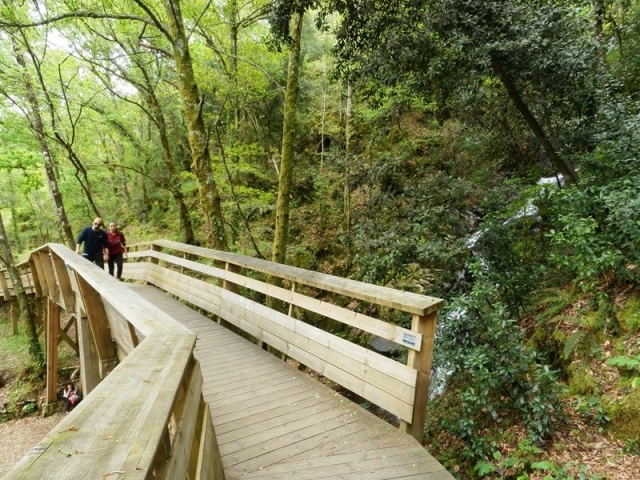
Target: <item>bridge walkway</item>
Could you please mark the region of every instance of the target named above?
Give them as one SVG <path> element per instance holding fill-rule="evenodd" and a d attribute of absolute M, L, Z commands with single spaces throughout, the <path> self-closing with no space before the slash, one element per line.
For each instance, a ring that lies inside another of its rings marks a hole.
<path fill-rule="evenodd" d="M 454 478 L 414 438 L 392 426 L 334 391 L 330 388 L 263 350 L 258 346 L 228 330 L 152 286 L 131 285 L 137 292 L 197 335 L 194 353 L 203 371 L 203 396 L 210 409 L 227 480 L 246 479 L 364 479 L 368 480 L 401 479 L 445 480 Z"/>

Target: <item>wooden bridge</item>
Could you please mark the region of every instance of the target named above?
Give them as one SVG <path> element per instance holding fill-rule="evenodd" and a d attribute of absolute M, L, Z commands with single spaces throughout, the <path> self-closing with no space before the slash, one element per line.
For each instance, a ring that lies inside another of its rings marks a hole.
<path fill-rule="evenodd" d="M 437 309 L 443 305 L 441 300 L 313 272 L 243 256 L 162 240 L 149 243 L 149 249 L 131 253 L 123 275 L 132 282 L 119 282 L 64 246 L 51 243 L 33 252 L 22 267 L 23 279 L 41 306 L 38 324 L 45 337 L 47 364 L 47 397 L 56 402 L 58 344 L 65 340 L 79 353 L 81 385 L 86 398 L 10 471 L 5 479 L 250 479 L 453 479 L 421 444 L 423 432 Z M 406 366 L 330 332 L 336 321 L 396 343 L 408 351 Z M 401 428 L 396 428 L 330 388 L 327 379 L 398 418 Z M 354 311 L 357 304 L 360 311 L 392 311 L 412 317 L 411 328 L 403 328 Z M 261 348 L 266 345 L 318 373 L 313 377 Z M 4 275 L 0 275 L 2 295 L 10 300 L 12 287 Z M 288 289 L 267 283 L 269 277 L 278 277 Z M 278 301 L 281 312 L 264 305 Z"/>

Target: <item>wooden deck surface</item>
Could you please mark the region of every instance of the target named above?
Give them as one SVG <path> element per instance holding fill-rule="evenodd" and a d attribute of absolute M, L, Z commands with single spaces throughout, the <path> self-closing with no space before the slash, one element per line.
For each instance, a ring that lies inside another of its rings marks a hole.
<path fill-rule="evenodd" d="M 453 478 L 414 438 L 398 430 L 321 383 L 296 369 L 153 287 L 132 285 L 135 290 L 198 335 L 194 354 L 200 363 L 203 375 L 203 395 L 210 407 L 227 480 L 246 479 L 360 479 L 364 480 L 405 479 L 443 480 Z"/>

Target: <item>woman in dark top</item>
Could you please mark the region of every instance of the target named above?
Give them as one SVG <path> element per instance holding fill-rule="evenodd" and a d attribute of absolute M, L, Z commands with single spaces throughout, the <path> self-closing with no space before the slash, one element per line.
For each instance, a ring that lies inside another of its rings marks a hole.
<path fill-rule="evenodd" d="M 109 274 L 113 276 L 114 274 L 114 265 L 117 266 L 116 278 L 121 279 L 123 264 L 123 258 L 126 258 L 127 253 L 126 246 L 126 240 L 124 234 L 118 230 L 116 222 L 109 222 L 108 235 L 109 251 L 108 266 Z"/>

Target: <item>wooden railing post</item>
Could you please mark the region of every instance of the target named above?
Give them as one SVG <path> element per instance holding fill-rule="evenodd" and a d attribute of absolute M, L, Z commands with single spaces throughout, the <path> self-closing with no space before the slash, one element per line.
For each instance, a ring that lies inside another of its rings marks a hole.
<path fill-rule="evenodd" d="M 47 381 L 47 402 L 53 402 L 57 400 L 57 379 L 58 347 L 58 336 L 60 317 L 60 313 L 59 306 L 49 297 L 47 305 L 46 332 L 47 332 L 46 341 Z"/>
<path fill-rule="evenodd" d="M 18 302 L 14 299 L 11 303 L 11 307 L 12 331 L 13 335 L 18 335 L 19 332 L 18 327 L 19 322 L 20 310 Z"/>
<path fill-rule="evenodd" d="M 10 299 L 10 294 L 9 290 L 8 283 L 5 276 L 5 270 L 1 270 L 3 271 L 0 271 L 0 288 L 2 288 L 3 296 L 5 301 L 9 301 Z"/>
<path fill-rule="evenodd" d="M 424 316 L 416 314 L 413 315 L 411 331 L 422 334 L 422 342 L 420 351 L 409 350 L 408 356 L 407 365 L 417 370 L 417 378 L 414 404 L 413 408 L 412 423 L 401 421 L 400 429 L 411 435 L 422 444 L 423 442 L 424 428 L 426 421 L 426 405 L 428 398 L 430 376 L 435 335 L 437 312 L 433 312 Z"/>
<path fill-rule="evenodd" d="M 83 395 L 87 395 L 100 383 L 99 364 L 99 359 L 91 333 L 89 322 L 87 316 L 82 313 L 81 302 L 76 302 L 75 311 L 77 330 L 77 339 L 79 351 L 80 369 L 80 379 Z"/>

